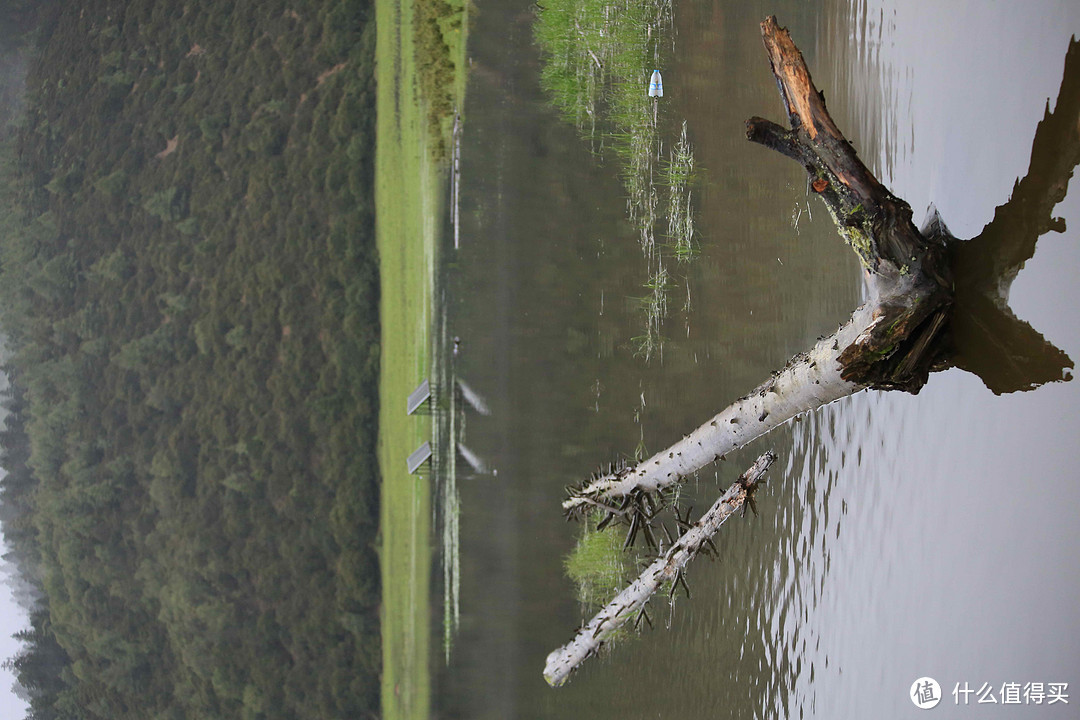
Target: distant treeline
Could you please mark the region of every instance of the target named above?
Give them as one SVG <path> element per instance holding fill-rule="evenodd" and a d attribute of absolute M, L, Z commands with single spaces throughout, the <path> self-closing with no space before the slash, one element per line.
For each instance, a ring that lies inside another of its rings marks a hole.
<path fill-rule="evenodd" d="M 371 0 L 89 0 L 38 3 L 5 1 L 0 27 L 5 49 L 30 44 L 24 113 L 0 144 L 0 321 L 11 351 L 7 425 L 0 438 L 7 475 L 0 485 L 4 533 L 18 568 L 41 592 L 20 654 L 9 662 L 31 697 L 32 718 L 363 718 L 379 713 L 379 571 L 375 545 L 379 502 L 376 438 L 379 342 L 378 273 L 373 221 L 374 89 L 374 15 Z"/>

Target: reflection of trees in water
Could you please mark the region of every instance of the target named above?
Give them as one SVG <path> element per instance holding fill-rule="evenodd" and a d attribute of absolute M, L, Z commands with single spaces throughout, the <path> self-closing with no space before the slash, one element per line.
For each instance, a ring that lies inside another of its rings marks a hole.
<path fill-rule="evenodd" d="M 627 213 L 647 262 L 649 279 L 644 284 L 648 294 L 639 299 L 645 318 L 645 333 L 633 339 L 639 352 L 648 359 L 660 349 L 662 325 L 668 314 L 667 295 L 678 284 L 671 281 L 668 262 L 689 262 L 697 252 L 690 191 L 694 165 L 693 150 L 687 138 L 686 125 L 666 156 L 658 127 L 659 103 L 645 93 L 652 70 L 660 66 L 665 38 L 672 36 L 673 17 L 671 0 L 547 0 L 541 4 L 534 32 L 546 59 L 540 78 L 551 99 L 568 121 L 573 123 L 599 154 L 607 150 L 620 159 L 620 178 L 627 194 Z M 657 240 L 658 226 L 666 218 L 667 233 Z"/>

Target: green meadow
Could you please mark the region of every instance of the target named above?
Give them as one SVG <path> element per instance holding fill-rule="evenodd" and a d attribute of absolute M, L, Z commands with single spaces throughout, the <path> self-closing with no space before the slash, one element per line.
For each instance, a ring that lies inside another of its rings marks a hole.
<path fill-rule="evenodd" d="M 0 281 L 0 318 L 12 386 L 0 399 L 10 416 L 0 431 L 0 517 L 11 560 L 40 596 L 10 667 L 28 693 L 31 717 L 139 718 L 404 717 L 427 717 L 430 711 L 432 512 L 429 478 L 406 474 L 406 457 L 432 433 L 430 417 L 405 417 L 405 397 L 430 372 L 433 307 L 455 114 L 462 100 L 466 7 L 458 0 L 314 0 L 310 2 L 181 0 L 14 2 L 0 6 L 0 64 L 26 61 L 26 81 L 0 83 Z"/>
<path fill-rule="evenodd" d="M 454 114 L 464 94 L 465 5 L 434 1 L 413 3 L 408 0 L 376 0 L 377 123 L 376 180 L 376 233 L 380 267 L 382 332 L 378 455 L 382 479 L 380 530 L 383 658 L 382 703 L 384 719 L 429 717 L 431 640 L 430 579 L 433 550 L 430 478 L 407 474 L 406 457 L 432 434 L 431 416 L 405 416 L 406 396 L 430 373 L 433 293 L 445 207 L 447 168 Z"/>

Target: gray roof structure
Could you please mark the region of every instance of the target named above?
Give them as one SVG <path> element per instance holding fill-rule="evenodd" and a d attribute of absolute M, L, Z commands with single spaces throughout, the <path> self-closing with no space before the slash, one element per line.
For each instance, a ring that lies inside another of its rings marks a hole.
<path fill-rule="evenodd" d="M 409 456 L 407 460 L 408 472 L 413 475 L 422 466 L 432 458 L 432 451 L 430 442 L 424 442 L 420 447 Z"/>
<path fill-rule="evenodd" d="M 409 396 L 407 402 L 407 415 L 411 415 L 431 400 L 431 392 L 429 380 L 425 379 L 420 384 Z"/>

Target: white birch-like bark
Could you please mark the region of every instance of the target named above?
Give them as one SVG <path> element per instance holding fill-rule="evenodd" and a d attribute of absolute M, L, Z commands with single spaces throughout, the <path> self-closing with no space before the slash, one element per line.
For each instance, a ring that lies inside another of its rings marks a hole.
<path fill-rule="evenodd" d="M 1034 251 L 1036 238 L 1049 229 L 1064 231 L 1064 223 L 1051 215 L 1055 205 L 1064 198 L 1073 169 L 1080 160 L 1080 42 L 1070 43 L 1056 109 L 1042 120 L 1036 132 L 1029 171 L 980 236 L 962 243 L 951 236 L 937 218 L 921 232 L 913 227 L 909 205 L 892 195 L 866 168 L 832 120 L 789 33 L 768 17 L 760 29 L 790 122 L 790 130 L 758 117 L 747 122 L 747 138 L 794 159 L 807 170 L 810 185 L 827 207 L 845 241 L 855 250 L 868 274 L 871 298 L 834 334 L 792 359 L 785 368 L 677 443 L 636 466 L 619 468 L 571 491 L 563 510 L 581 515 L 596 506 L 624 519 L 652 511 L 639 494 L 663 490 L 796 416 L 869 387 L 917 393 L 930 373 L 954 365 L 978 374 L 995 393 L 1031 389 L 1043 383 L 1069 378 L 1073 360 L 1012 314 L 1006 304 L 1008 284 Z M 548 656 L 545 677 L 556 686 L 624 622 L 638 613 L 662 582 L 673 580 L 701 546 L 703 520 L 584 627 L 571 643 Z M 722 522 L 747 496 L 737 482 L 707 514 L 709 524 Z"/>
<path fill-rule="evenodd" d="M 544 672 L 545 679 L 553 688 L 562 685 L 574 669 L 597 651 L 606 638 L 639 613 L 655 592 L 666 582 L 675 582 L 677 576 L 700 551 L 702 547 L 718 530 L 720 526 L 746 501 L 747 495 L 776 459 L 775 453 L 767 452 L 759 457 L 751 467 L 718 499 L 714 505 L 659 558 L 579 630 L 572 641 L 548 655 Z"/>
<path fill-rule="evenodd" d="M 736 401 L 681 440 L 637 465 L 604 475 L 574 492 L 563 504 L 564 510 L 571 511 L 591 505 L 597 500 L 608 503 L 635 490 L 654 492 L 673 485 L 730 452 L 741 447 L 794 417 L 860 391 L 864 386 L 843 379 L 839 356 L 844 350 L 866 338 L 880 318 L 875 312 L 877 305 L 866 305 L 856 310 L 851 319 L 834 334 L 821 340 L 809 352 L 795 356 L 785 368 L 747 395 Z"/>
<path fill-rule="evenodd" d="M 865 167 L 833 121 L 820 94 L 814 86 L 804 60 L 785 29 L 779 27 L 774 17 L 762 22 L 762 35 L 780 93 L 788 110 L 791 130 L 757 117 L 747 122 L 748 138 L 795 159 L 807 169 L 812 188 L 827 207 L 842 236 L 855 251 L 866 270 L 871 297 L 835 334 L 818 342 L 809 352 L 795 356 L 785 368 L 678 442 L 637 465 L 618 469 L 572 491 L 563 504 L 564 512 L 575 513 L 596 502 L 618 507 L 616 500 L 636 491 L 656 492 L 674 484 L 796 416 L 871 386 L 918 392 L 937 355 L 951 297 L 951 284 L 944 264 L 944 242 L 924 238 L 910 221 L 910 206 L 890 194 Z"/>

